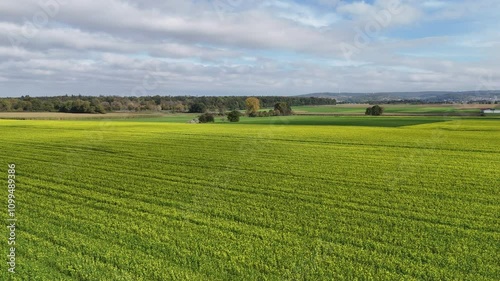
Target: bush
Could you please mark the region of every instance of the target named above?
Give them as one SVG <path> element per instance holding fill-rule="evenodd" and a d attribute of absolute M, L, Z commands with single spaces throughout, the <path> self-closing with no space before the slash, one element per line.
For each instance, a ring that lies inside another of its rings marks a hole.
<path fill-rule="evenodd" d="M 202 123 L 213 123 L 215 120 L 213 115 L 208 113 L 201 115 L 198 117 L 199 122 Z"/>
<path fill-rule="evenodd" d="M 229 112 L 227 115 L 227 119 L 231 122 L 239 122 L 241 114 L 239 111 L 234 110 L 234 111 Z"/>
<path fill-rule="evenodd" d="M 367 108 L 365 112 L 365 115 L 369 115 L 376 116 L 382 115 L 384 109 L 378 105 L 375 105 L 375 106 Z"/>
<path fill-rule="evenodd" d="M 193 103 L 189 108 L 189 112 L 192 113 L 205 113 L 207 109 L 205 104 L 201 103 Z"/>
<path fill-rule="evenodd" d="M 277 111 L 279 116 L 280 115 L 285 116 L 290 115 L 292 114 L 292 110 L 290 106 L 285 102 L 278 102 L 280 103 L 276 103 L 274 107 L 275 112 Z"/>

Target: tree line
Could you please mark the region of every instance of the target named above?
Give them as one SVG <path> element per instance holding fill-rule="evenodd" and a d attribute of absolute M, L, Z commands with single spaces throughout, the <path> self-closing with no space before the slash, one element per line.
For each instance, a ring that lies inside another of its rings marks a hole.
<path fill-rule="evenodd" d="M 159 111 L 182 112 L 191 112 L 202 113 L 206 112 L 223 113 L 227 111 L 247 109 L 246 100 L 250 97 L 246 96 L 223 96 L 219 97 L 211 96 L 193 97 L 195 96 L 150 96 L 132 97 L 110 96 L 93 96 L 71 95 L 48 97 L 31 97 L 29 95 L 16 98 L 0 98 L 0 112 L 20 111 L 29 112 L 58 112 L 81 113 L 102 113 L 120 111 Z M 336 100 L 330 98 L 300 97 L 259 96 L 258 98 L 262 107 L 274 107 L 278 102 L 283 102 L 291 106 L 312 105 L 332 105 L 336 104 Z"/>
<path fill-rule="evenodd" d="M 293 113 L 291 106 L 286 102 L 280 101 L 274 104 L 274 108 L 267 111 L 261 111 L 261 103 L 259 99 L 255 97 L 250 97 L 245 99 L 246 115 L 249 117 L 262 117 L 279 116 L 283 116 L 292 115 Z M 226 116 L 229 122 L 239 122 L 242 113 L 237 110 L 233 110 L 227 113 L 219 113 L 219 115 Z M 197 121 L 200 123 L 211 123 L 215 122 L 215 117 L 213 113 L 204 113 L 198 117 Z M 196 118 L 194 121 L 196 122 Z"/>

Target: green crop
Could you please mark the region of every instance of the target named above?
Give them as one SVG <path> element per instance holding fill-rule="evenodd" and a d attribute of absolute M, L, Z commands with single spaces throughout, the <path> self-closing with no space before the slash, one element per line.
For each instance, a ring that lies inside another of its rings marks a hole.
<path fill-rule="evenodd" d="M 368 122 L 371 126 L 323 126 L 244 124 L 184 124 L 153 122 L 101 121 L 0 121 L 0 157 L 6 180 L 8 163 L 16 163 L 16 216 L 18 224 L 16 246 L 16 274 L 10 274 L 5 263 L 0 271 L 0 280 L 497 280 L 500 275 L 499 252 L 500 244 L 500 128 L 498 120 L 461 120 L 420 122 L 420 118 L 414 123 L 401 119 L 401 126 L 377 127 L 366 118 L 359 118 L 360 122 Z M 0 243 L 3 253 L 7 253 L 7 229 L 3 228 L 4 243 Z M 7 200 L 7 183 L 5 179 L 3 194 Z"/>

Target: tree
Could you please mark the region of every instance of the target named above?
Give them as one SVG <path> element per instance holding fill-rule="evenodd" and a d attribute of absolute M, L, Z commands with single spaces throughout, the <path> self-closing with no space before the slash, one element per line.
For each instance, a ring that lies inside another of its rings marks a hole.
<path fill-rule="evenodd" d="M 292 114 L 292 110 L 288 103 L 284 102 L 279 102 L 275 104 L 274 109 L 274 110 L 279 112 L 279 115 L 286 116 L 286 115 L 290 115 Z"/>
<path fill-rule="evenodd" d="M 112 103 L 111 101 L 111 110 L 116 111 L 122 110 L 123 106 L 121 102 L 117 101 L 113 101 Z"/>
<path fill-rule="evenodd" d="M 91 113 L 98 113 L 105 114 L 106 112 L 105 108 L 100 104 L 102 103 L 98 103 L 93 106 L 91 106 L 91 111 L 94 111 Z"/>
<path fill-rule="evenodd" d="M 260 109 L 260 100 L 254 97 L 250 97 L 245 100 L 245 102 L 247 113 L 250 116 L 256 116 L 256 112 Z"/>
<path fill-rule="evenodd" d="M 198 118 L 199 122 L 202 123 L 213 123 L 215 120 L 213 115 L 208 113 L 207 113 L 200 115 Z"/>
<path fill-rule="evenodd" d="M 225 115 L 224 112 L 225 114 L 226 108 L 221 104 L 219 104 L 217 108 L 218 110 L 218 114 L 221 116 Z"/>
<path fill-rule="evenodd" d="M 143 110 L 152 111 L 159 111 L 161 110 L 161 106 L 156 104 L 152 99 L 151 101 L 147 101 L 143 104 L 142 108 Z"/>
<path fill-rule="evenodd" d="M 175 104 L 173 110 L 175 112 L 184 112 L 185 110 L 185 106 L 180 102 L 179 102 Z"/>
<path fill-rule="evenodd" d="M 10 111 L 11 109 L 11 103 L 10 101 L 6 99 L 2 99 L 1 101 L 0 99 L 0 111 Z"/>
<path fill-rule="evenodd" d="M 55 110 L 54 104 L 50 102 L 44 101 L 43 103 L 42 101 L 41 111 L 46 112 L 50 112 Z"/>
<path fill-rule="evenodd" d="M 30 101 L 32 106 L 30 111 L 36 111 L 34 112 L 41 111 L 42 111 L 42 104 L 41 100 L 37 99 L 33 99 Z"/>
<path fill-rule="evenodd" d="M 378 105 L 375 105 L 375 106 L 367 108 L 365 112 L 365 115 L 369 115 L 376 116 L 382 115 L 384 109 Z"/>
<path fill-rule="evenodd" d="M 239 111 L 235 110 L 230 112 L 227 115 L 227 119 L 231 122 L 239 122 L 241 114 Z"/>
<path fill-rule="evenodd" d="M 78 100 L 73 101 L 69 109 L 69 112 L 74 113 L 91 113 L 91 105 L 89 101 L 84 101 L 80 99 L 76 99 Z"/>
<path fill-rule="evenodd" d="M 193 103 L 189 108 L 189 112 L 192 113 L 205 113 L 207 109 L 205 104 L 201 103 Z"/>

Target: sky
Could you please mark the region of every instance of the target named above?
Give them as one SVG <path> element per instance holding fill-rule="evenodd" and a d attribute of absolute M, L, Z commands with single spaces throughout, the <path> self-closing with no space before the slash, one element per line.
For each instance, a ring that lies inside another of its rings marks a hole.
<path fill-rule="evenodd" d="M 500 85 L 500 0 L 453 1 L 437 0 L 375 0 L 367 1 L 317 0 L 181 0 L 0 0 L 0 96 L 107 95 L 139 96 L 144 95 L 295 95 L 317 92 L 356 92 L 498 90 Z"/>

